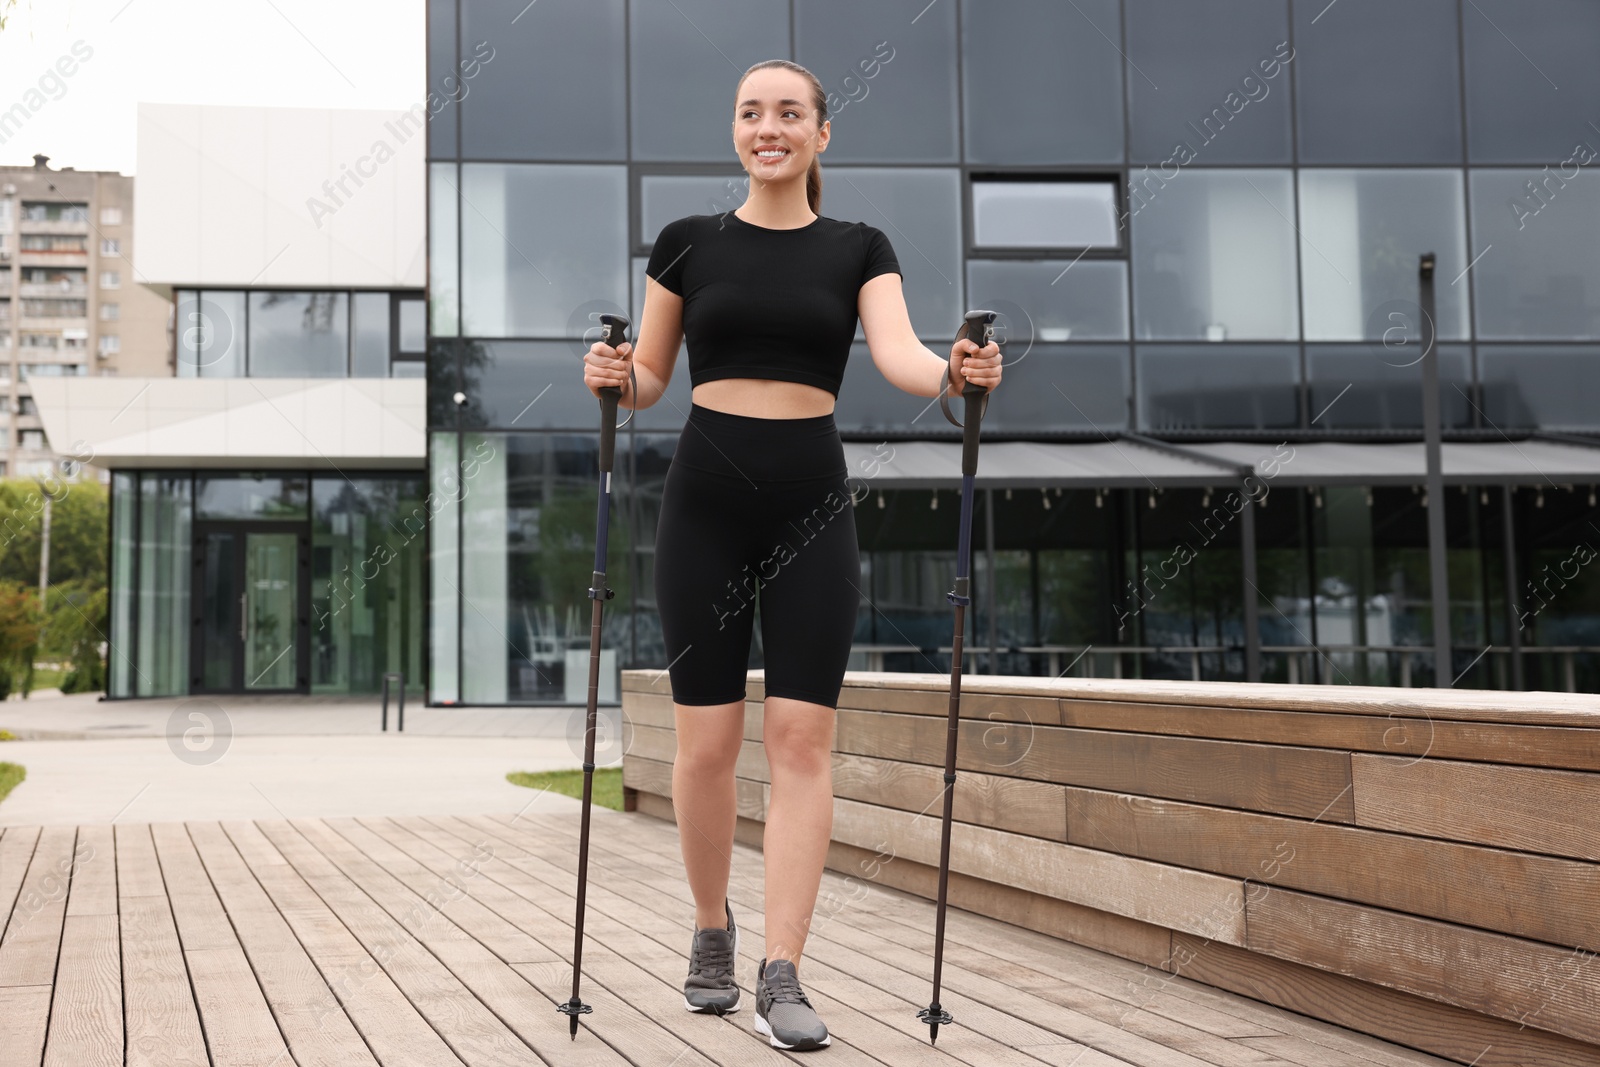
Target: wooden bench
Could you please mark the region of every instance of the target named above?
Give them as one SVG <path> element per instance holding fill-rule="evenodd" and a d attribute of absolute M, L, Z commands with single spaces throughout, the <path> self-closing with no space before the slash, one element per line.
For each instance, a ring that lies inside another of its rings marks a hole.
<path fill-rule="evenodd" d="M 950 903 L 1324 1020 L 1479 1067 L 1564 1067 L 1600 1063 L 1600 698 L 1579 694 L 964 676 L 951 849 Z M 839 700 L 833 764 L 835 803 L 830 869 L 932 898 L 936 895 L 949 679 L 944 675 L 850 672 Z M 654 671 L 624 671 L 624 783 L 629 808 L 672 820 L 673 706 Z M 737 768 L 738 839 L 759 847 L 770 787 L 762 745 L 762 671 L 750 673 L 744 744 Z"/>

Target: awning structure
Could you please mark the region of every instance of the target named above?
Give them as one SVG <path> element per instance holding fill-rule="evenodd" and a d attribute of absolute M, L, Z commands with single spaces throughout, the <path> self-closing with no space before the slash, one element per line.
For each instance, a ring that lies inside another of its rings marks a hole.
<path fill-rule="evenodd" d="M 1425 452 L 1423 442 L 1360 443 L 1333 441 L 1283 444 L 1263 441 L 1168 444 L 1125 437 L 1099 442 L 1000 442 L 983 444 L 975 484 L 987 488 L 1054 486 L 1073 488 L 1200 487 L 1239 484 L 1246 469 L 1277 486 L 1420 485 L 1426 481 Z M 1600 483 L 1600 445 L 1592 447 L 1544 438 L 1482 442 L 1444 442 L 1440 455 L 1446 484 L 1557 486 Z M 962 444 L 958 442 L 898 441 L 883 443 L 846 442 L 844 446 L 851 477 L 885 488 L 959 487 Z"/>

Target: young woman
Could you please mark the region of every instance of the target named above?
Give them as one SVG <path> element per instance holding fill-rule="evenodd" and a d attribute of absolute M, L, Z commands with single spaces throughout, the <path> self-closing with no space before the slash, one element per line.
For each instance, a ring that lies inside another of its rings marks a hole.
<path fill-rule="evenodd" d="M 755 1029 L 780 1049 L 825 1047 L 831 1039 L 800 986 L 797 971 L 814 908 L 832 827 L 831 755 L 836 707 L 862 596 L 859 554 L 844 452 L 832 413 L 859 315 L 874 363 L 893 385 L 918 397 L 959 396 L 965 378 L 992 390 L 1001 380 L 999 346 L 958 341 L 946 359 L 923 346 L 909 322 L 895 250 L 880 229 L 820 216 L 820 156 L 830 140 L 825 91 L 808 69 L 783 59 L 751 66 L 738 83 L 732 131 L 734 148 L 750 178 L 748 199 L 732 212 L 684 217 L 663 226 L 647 265 L 647 292 L 636 345 L 595 343 L 585 357 L 585 383 L 592 391 L 619 386 L 622 407 L 645 408 L 662 398 L 682 341 L 687 340 L 693 403 L 665 479 L 656 544 L 655 585 L 674 704 L 677 744 L 672 787 L 686 872 L 697 905 L 685 999 L 688 1010 L 720 1014 L 738 1009 L 740 992 L 733 976 L 739 933 L 726 897 L 736 819 L 734 770 L 743 734 L 746 669 L 758 592 L 765 663 L 764 746 L 770 768 L 771 796 L 764 828 L 766 953 L 757 970 Z"/>

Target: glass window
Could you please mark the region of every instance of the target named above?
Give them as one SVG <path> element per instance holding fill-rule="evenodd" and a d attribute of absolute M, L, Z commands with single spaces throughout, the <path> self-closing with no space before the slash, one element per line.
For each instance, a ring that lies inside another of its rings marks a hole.
<path fill-rule="evenodd" d="M 348 294 L 343 292 L 301 292 L 253 291 L 249 293 L 249 375 L 253 377 L 344 377 L 348 376 L 349 330 Z"/>
<path fill-rule="evenodd" d="M 112 473 L 112 546 L 110 608 L 110 632 L 107 653 L 109 676 L 109 695 L 113 697 L 134 696 L 132 655 L 134 650 L 135 558 L 137 539 L 138 472 L 117 471 Z"/>
<path fill-rule="evenodd" d="M 423 500 L 423 480 L 418 474 L 376 478 L 317 475 L 312 486 L 311 632 L 312 692 L 317 693 L 381 693 L 384 672 L 403 671 L 407 692 L 421 695 L 423 630 L 422 575 L 429 511 Z"/>
<path fill-rule="evenodd" d="M 594 434 L 467 434 L 462 435 L 463 483 L 471 486 L 462 499 L 462 646 L 471 650 L 471 669 L 462 675 L 462 699 L 471 704 L 550 702 L 583 704 L 586 696 L 592 602 L 587 595 L 594 559 L 593 538 L 597 499 L 597 441 Z M 630 568 L 620 565 L 635 552 L 630 522 L 612 521 L 608 542 L 609 557 L 618 564 L 608 569 L 607 585 L 617 593 L 605 612 L 602 639 L 601 700 L 615 700 L 618 647 L 628 646 L 633 586 Z M 612 495 L 627 499 L 626 466 L 620 464 Z"/>
<path fill-rule="evenodd" d="M 1600 410 L 1593 401 L 1600 392 L 1600 347 L 1568 345 L 1530 346 L 1486 345 L 1479 347 L 1480 374 L 1486 420 L 1492 427 L 1592 433 L 1600 428 Z"/>
<path fill-rule="evenodd" d="M 1121 163 L 1124 153 L 1120 16 L 1118 0 L 1078 0 L 1070 5 L 1040 5 L 1029 0 L 970 0 L 961 8 L 965 154 L 970 162 L 1009 164 Z M 1061 101 L 1073 101 L 1075 106 L 1060 106 Z"/>
<path fill-rule="evenodd" d="M 662 228 L 667 223 L 689 215 L 721 215 L 741 206 L 748 197 L 749 175 L 727 176 L 705 175 L 645 175 L 640 179 L 640 241 L 651 246 Z"/>
<path fill-rule="evenodd" d="M 824 183 L 829 162 L 955 162 L 959 158 L 955 128 L 958 105 L 954 4 L 933 4 L 911 18 L 899 6 L 861 3 L 857 0 L 794 0 L 795 58 L 817 75 L 829 97 L 831 140 L 823 159 Z"/>
<path fill-rule="evenodd" d="M 1308 345 L 1309 413 L 1313 430 L 1352 429 L 1416 430 L 1422 428 L 1421 344 L 1415 343 L 1394 348 L 1378 343 L 1367 345 Z M 1444 429 L 1465 429 L 1473 426 L 1471 352 L 1466 346 L 1439 346 L 1441 422 Z"/>
<path fill-rule="evenodd" d="M 823 214 L 843 221 L 864 221 L 882 230 L 893 246 L 902 269 L 905 298 L 914 328 L 923 337 L 953 337 L 965 310 L 962 298 L 962 245 L 959 171 L 952 169 L 881 168 L 824 168 Z"/>
<path fill-rule="evenodd" d="M 425 306 L 421 299 L 397 298 L 398 338 L 397 351 L 404 353 L 425 353 L 427 349 L 425 325 Z"/>
<path fill-rule="evenodd" d="M 1180 166 L 1197 159 L 1204 164 L 1289 162 L 1291 154 L 1288 66 L 1298 61 L 1290 45 L 1286 0 L 1140 0 L 1126 5 L 1129 107 L 1131 131 L 1130 158 L 1137 162 L 1174 161 Z"/>
<path fill-rule="evenodd" d="M 203 520 L 226 519 L 272 519 L 301 520 L 307 517 L 307 477 L 301 474 L 273 475 L 200 475 L 195 478 L 195 517 Z"/>
<path fill-rule="evenodd" d="M 739 76 L 751 65 L 770 58 L 790 56 L 789 5 L 785 0 L 675 0 L 668 4 L 635 3 L 630 6 L 630 30 L 632 157 L 637 160 L 683 160 L 724 161 L 735 157 L 730 131 Z"/>
<path fill-rule="evenodd" d="M 1290 428 L 1298 425 L 1299 350 L 1295 346 L 1281 345 L 1227 346 L 1220 345 L 1138 346 L 1136 370 L 1140 430 L 1156 432 L 1214 429 L 1251 429 Z"/>
<path fill-rule="evenodd" d="M 1595 119 L 1593 103 L 1600 95 L 1600 6 L 1589 0 L 1473 0 L 1463 8 L 1462 25 L 1466 67 L 1467 119 L 1469 155 L 1474 162 L 1545 164 L 1568 158 L 1576 142 L 1596 143 L 1589 123 Z"/>
<path fill-rule="evenodd" d="M 1465 339 L 1469 336 L 1463 182 L 1460 170 L 1319 170 L 1301 169 L 1300 174 L 1300 244 L 1306 340 L 1313 341 L 1379 340 L 1401 336 L 1421 340 L 1418 267 L 1421 253 L 1435 252 L 1435 324 L 1440 339 Z"/>
<path fill-rule="evenodd" d="M 463 390 L 468 398 L 460 413 L 463 427 L 509 429 L 576 429 L 595 430 L 598 426 L 598 400 L 583 382 L 582 354 L 588 347 L 577 339 L 558 341 L 466 341 L 463 357 Z M 686 367 L 675 371 L 687 376 Z"/>
<path fill-rule="evenodd" d="M 488 337 L 525 336 L 568 337 L 573 310 L 596 299 L 626 297 L 627 202 L 625 168 L 608 166 L 467 164 L 463 166 L 463 324 L 466 335 Z"/>
<path fill-rule="evenodd" d="M 1480 340 L 1590 340 L 1600 336 L 1600 246 L 1600 184 L 1573 165 L 1535 175 L 1523 170 L 1472 170 L 1469 180 L 1475 257 L 1479 256 L 1471 274 L 1476 302 L 1476 330 Z"/>
<path fill-rule="evenodd" d="M 487 41 L 495 50 L 491 59 L 482 64 L 459 108 L 463 159 L 622 160 L 626 156 L 625 72 L 623 68 L 624 0 L 529 4 L 524 0 L 461 0 L 461 51 L 468 54 L 477 42 Z"/>
<path fill-rule="evenodd" d="M 142 473 L 141 490 L 137 607 L 138 623 L 136 682 L 138 696 L 171 696 L 189 692 L 191 550 L 191 490 L 189 473 Z"/>
<path fill-rule="evenodd" d="M 104 289 L 115 289 L 120 287 L 120 272 L 114 271 L 103 271 L 100 275 L 100 287 Z"/>
<path fill-rule="evenodd" d="M 388 377 L 390 353 L 389 321 L 390 311 L 390 295 L 384 292 L 358 292 L 353 294 L 352 318 L 353 322 L 351 372 L 353 377 Z"/>
<path fill-rule="evenodd" d="M 1131 203 L 1133 281 L 1137 339 L 1294 340 L 1299 338 L 1298 292 L 1296 283 L 1294 206 L 1289 170 L 1190 170 L 1167 182 L 1150 172 L 1156 184 L 1144 185 L 1142 197 Z"/>
<path fill-rule="evenodd" d="M 1008 303 L 1021 312 L 1007 327 L 1013 340 L 1040 342 L 1127 340 L 1129 330 L 1127 264 L 1121 260 L 982 260 L 968 260 L 968 290 L 973 307 L 1009 311 Z"/>
<path fill-rule="evenodd" d="M 429 0 L 426 6 L 427 85 L 430 92 L 438 94 L 441 99 L 449 99 L 452 92 L 459 96 L 463 91 L 458 85 L 457 52 L 455 34 L 457 11 L 457 0 Z M 457 116 L 455 103 L 450 103 L 438 108 L 428 120 L 427 145 L 428 157 L 456 157 Z M 471 92 L 468 82 L 464 91 Z"/>
<path fill-rule="evenodd" d="M 984 180 L 975 178 L 972 183 L 972 202 L 974 245 L 981 247 L 1076 248 L 1117 248 L 1120 244 L 1115 185 L 1110 181 Z"/>
<path fill-rule="evenodd" d="M 1303 3 L 1295 6 L 1297 54 L 1294 59 L 1300 159 L 1301 163 L 1459 163 L 1461 159 L 1460 85 L 1456 0 L 1343 0 L 1334 7 Z"/>
<path fill-rule="evenodd" d="M 459 461 L 459 436 L 453 432 L 431 434 L 429 463 L 430 489 L 426 502 L 431 518 L 429 537 L 430 565 L 430 596 L 428 618 L 430 644 L 429 701 L 436 703 L 453 703 L 459 700 L 459 625 L 461 605 L 458 581 L 460 526 L 459 502 L 464 494 Z"/>
<path fill-rule="evenodd" d="M 454 163 L 431 163 L 429 167 L 429 268 L 428 272 L 430 329 L 433 336 L 459 336 L 459 288 L 458 165 Z"/>
<path fill-rule="evenodd" d="M 209 291 L 179 290 L 175 310 L 177 365 L 177 377 L 243 377 L 245 373 L 245 293 L 240 291 Z"/>

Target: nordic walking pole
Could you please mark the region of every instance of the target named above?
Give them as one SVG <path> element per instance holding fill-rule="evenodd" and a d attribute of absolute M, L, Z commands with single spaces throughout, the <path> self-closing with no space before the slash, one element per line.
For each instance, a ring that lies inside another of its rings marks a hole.
<path fill-rule="evenodd" d="M 615 594 L 606 584 L 607 544 L 616 431 L 615 418 L 621 395 L 620 387 L 606 387 L 598 390 L 601 413 L 596 548 L 592 582 L 587 594 L 593 601 L 592 613 L 584 760 L 582 767 L 584 773 L 573 957 L 572 995 L 569 1002 L 557 1005 L 557 1010 L 569 1016 L 570 1037 L 575 1040 L 579 1024 L 579 1015 L 593 1011 L 579 996 L 586 890 L 587 864 L 596 727 L 603 603 Z M 629 320 L 621 315 L 601 314 L 602 340 L 614 348 L 625 342 Z"/>
<path fill-rule="evenodd" d="M 987 388 L 966 380 L 961 391 L 965 409 L 964 432 L 959 540 L 954 589 L 945 595 L 955 608 L 951 679 L 944 775 L 945 790 L 941 838 L 932 997 L 929 1007 L 917 1013 L 919 1019 L 930 1025 L 930 1044 L 935 1043 L 940 1023 L 950 1024 L 954 1019 L 939 1004 L 945 921 L 959 714 L 961 669 L 966 606 L 970 603 L 969 572 L 973 499 L 981 419 L 987 404 Z M 968 312 L 956 340 L 971 339 L 982 348 L 994 340 L 995 311 L 973 310 Z M 954 422 L 942 393 L 941 404 L 949 421 Z"/>

